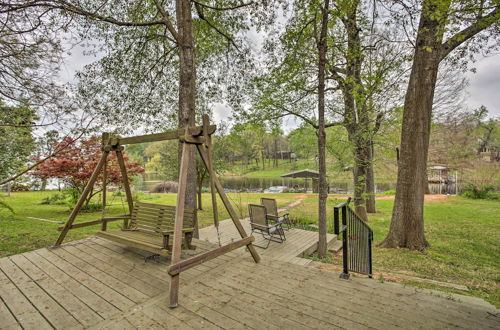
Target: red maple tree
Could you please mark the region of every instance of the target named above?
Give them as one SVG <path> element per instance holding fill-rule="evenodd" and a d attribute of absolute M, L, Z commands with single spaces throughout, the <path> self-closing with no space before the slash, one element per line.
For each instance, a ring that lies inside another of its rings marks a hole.
<path fill-rule="evenodd" d="M 62 180 L 71 188 L 76 190 L 81 195 L 94 170 L 97 166 L 103 152 L 101 146 L 101 139 L 98 137 L 92 137 L 87 140 L 83 140 L 75 142 L 73 138 L 69 137 L 57 143 L 56 147 L 66 145 L 64 150 L 41 164 L 31 172 L 33 176 L 43 180 L 57 178 Z M 122 178 L 115 152 L 111 152 L 108 157 L 107 164 L 107 184 L 112 183 L 118 185 L 122 185 Z M 144 172 L 144 168 L 141 167 L 138 162 L 130 162 L 124 151 L 124 157 L 129 183 L 133 177 Z M 101 192 L 103 187 L 103 173 L 101 172 L 96 181 L 92 190 L 86 200 L 85 205 L 88 205 L 93 196 Z"/>

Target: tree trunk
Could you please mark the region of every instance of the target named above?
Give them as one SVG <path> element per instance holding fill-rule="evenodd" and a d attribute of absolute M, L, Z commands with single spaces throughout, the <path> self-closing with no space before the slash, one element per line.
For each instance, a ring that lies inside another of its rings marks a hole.
<path fill-rule="evenodd" d="M 42 179 L 42 181 L 40 191 L 45 191 L 46 189 L 47 183 L 47 179 Z"/>
<path fill-rule="evenodd" d="M 329 0 L 325 0 L 324 10 L 322 8 L 322 23 L 318 48 L 319 59 L 318 66 L 318 156 L 319 178 L 319 185 L 318 189 L 319 197 L 318 227 L 319 231 L 318 254 L 320 258 L 326 257 L 327 247 L 326 207 L 327 196 L 328 198 L 326 179 L 326 150 L 325 146 L 326 142 L 325 121 L 325 71 L 326 63 L 327 43 L 326 43 L 328 24 L 328 20 Z"/>
<path fill-rule="evenodd" d="M 355 143 L 360 145 L 355 147 L 354 156 L 355 156 L 353 176 L 354 186 L 353 198 L 354 202 L 355 212 L 363 221 L 368 221 L 365 198 L 366 182 L 367 175 L 369 164 L 368 165 L 369 151 L 369 147 L 367 147 L 364 141 L 359 141 L 359 140 Z"/>
<path fill-rule="evenodd" d="M 432 18 L 435 17 L 432 4 L 423 7 L 418 31 L 413 64 L 407 91 L 405 98 L 402 129 L 395 202 L 391 222 L 390 231 L 380 246 L 393 248 L 403 247 L 415 250 L 422 250 L 429 245 L 424 234 L 424 182 L 427 178 L 426 170 L 432 107 L 435 87 L 439 64 L 439 45 L 437 41 L 441 39 L 443 29 L 439 29 L 439 22 Z"/>
<path fill-rule="evenodd" d="M 191 5 L 190 0 L 176 0 L 176 14 L 178 27 L 179 49 L 179 127 L 183 128 L 187 125 L 195 125 L 195 101 L 196 79 L 196 71 L 194 57 L 194 44 Z M 194 150 L 194 145 L 191 145 L 189 149 L 191 154 L 188 168 L 185 207 L 195 209 L 196 207 L 196 166 Z M 194 237 L 198 238 L 198 222 L 195 218 L 195 228 Z M 180 155 L 182 148 L 179 148 Z M 179 156 L 179 162 L 182 157 Z"/>
<path fill-rule="evenodd" d="M 349 139 L 353 146 L 353 156 L 354 160 L 353 169 L 353 177 L 354 185 L 353 189 L 354 205 L 356 214 L 364 221 L 368 221 L 365 198 L 366 181 L 369 163 L 370 137 L 370 123 L 366 95 L 361 77 L 361 73 L 363 58 L 363 51 L 360 36 L 360 29 L 357 23 L 357 11 L 360 1 L 353 1 L 347 11 L 346 17 L 342 20 L 346 29 L 347 37 L 346 72 L 344 79 L 339 75 L 338 82 L 342 89 L 345 110 L 344 119 L 344 125 L 348 133 Z"/>
<path fill-rule="evenodd" d="M 376 208 L 375 195 L 376 191 L 374 173 L 374 163 L 373 165 L 374 157 L 374 152 L 373 141 L 371 141 L 370 145 L 367 171 L 366 180 L 366 213 L 376 213 Z"/>

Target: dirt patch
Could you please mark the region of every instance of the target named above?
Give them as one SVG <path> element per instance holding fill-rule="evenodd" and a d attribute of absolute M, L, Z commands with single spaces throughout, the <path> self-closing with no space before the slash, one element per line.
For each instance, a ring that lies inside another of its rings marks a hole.
<path fill-rule="evenodd" d="M 440 202 L 446 200 L 448 197 L 448 195 L 439 195 L 433 194 L 431 195 L 425 195 L 424 198 L 425 202 Z M 387 195 L 389 196 L 378 196 L 377 195 L 376 200 L 394 200 L 396 196 L 392 195 Z"/>
<path fill-rule="evenodd" d="M 439 202 L 443 201 L 447 199 L 449 195 L 441 195 L 434 194 L 430 195 L 425 195 L 425 202 Z M 333 195 L 329 195 L 328 198 L 331 199 L 346 199 L 351 196 L 346 195 L 342 195 L 337 194 Z M 389 195 L 385 196 L 376 196 L 376 200 L 394 200 L 396 196 L 392 195 Z"/>

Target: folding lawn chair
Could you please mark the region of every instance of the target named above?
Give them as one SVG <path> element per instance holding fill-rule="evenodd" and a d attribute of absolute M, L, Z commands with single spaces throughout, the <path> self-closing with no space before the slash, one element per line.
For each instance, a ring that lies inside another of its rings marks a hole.
<path fill-rule="evenodd" d="M 249 204 L 249 210 L 251 229 L 252 235 L 254 231 L 259 231 L 262 235 L 264 239 L 268 240 L 267 246 L 259 246 L 254 243 L 253 245 L 257 246 L 264 249 L 267 249 L 271 241 L 281 243 L 286 240 L 284 232 L 281 223 L 269 224 L 268 219 L 266 215 L 266 208 L 261 205 Z"/>
<path fill-rule="evenodd" d="M 261 198 L 261 203 L 266 209 L 267 214 L 267 218 L 272 221 L 277 223 L 286 224 L 287 228 L 286 227 L 287 230 L 291 229 L 291 223 L 289 219 L 289 214 L 285 213 L 281 216 L 279 216 L 278 211 L 277 203 L 275 199 L 267 198 Z"/>

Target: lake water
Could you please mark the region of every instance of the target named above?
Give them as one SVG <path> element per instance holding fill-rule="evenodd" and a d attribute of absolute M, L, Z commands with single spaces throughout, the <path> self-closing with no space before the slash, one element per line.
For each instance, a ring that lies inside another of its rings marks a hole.
<path fill-rule="evenodd" d="M 291 191 L 302 192 L 306 192 L 306 187 L 311 190 L 312 184 L 311 179 L 298 179 L 292 178 L 270 177 L 220 177 L 219 179 L 222 185 L 227 192 L 261 192 L 266 189 L 273 186 L 287 186 Z M 148 191 L 155 185 L 163 181 L 164 181 L 161 175 L 151 173 L 147 173 L 142 180 L 136 183 L 136 189 L 143 191 Z M 352 182 L 343 182 L 332 180 L 330 180 L 329 185 L 330 189 L 330 193 L 352 193 L 353 187 Z M 380 183 L 376 185 L 377 193 L 382 193 L 385 191 L 395 189 L 395 183 Z M 208 190 L 208 182 L 204 185 Z"/>

